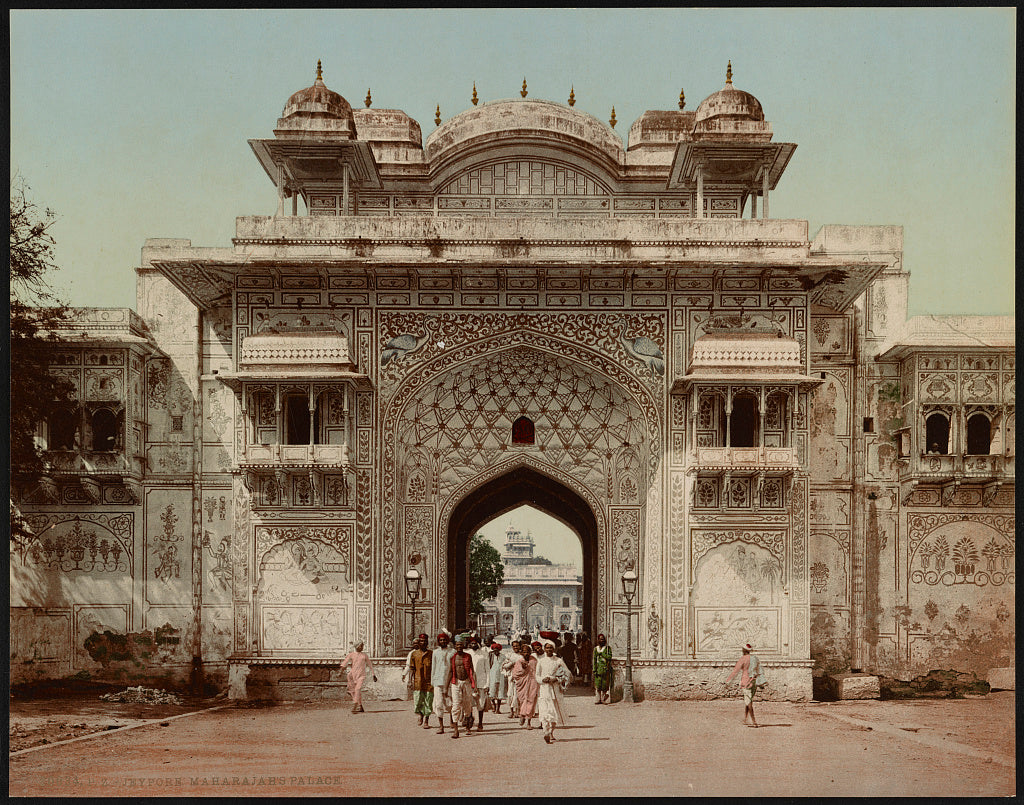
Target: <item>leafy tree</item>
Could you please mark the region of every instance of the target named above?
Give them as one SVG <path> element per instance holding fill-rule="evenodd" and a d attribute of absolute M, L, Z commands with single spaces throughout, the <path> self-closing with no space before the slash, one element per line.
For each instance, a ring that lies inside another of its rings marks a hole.
<path fill-rule="evenodd" d="M 21 543 L 31 535 L 15 505 L 14 488 L 30 489 L 46 471 L 44 456 L 34 437 L 39 423 L 48 419 L 59 405 L 66 404 L 72 399 L 73 389 L 70 383 L 50 375 L 48 370 L 54 347 L 59 342 L 58 329 L 68 320 L 69 310 L 49 283 L 49 275 L 58 269 L 54 256 L 55 241 L 49 231 L 57 219 L 51 209 L 40 211 L 29 198 L 27 185 L 19 176 L 11 183 L 10 210 L 10 386 L 11 418 L 10 422 L 11 510 L 11 539 Z"/>
<path fill-rule="evenodd" d="M 542 556 L 537 556 L 526 560 L 523 564 L 530 565 L 551 565 L 554 563 L 552 561 Z"/>
<path fill-rule="evenodd" d="M 504 580 L 504 569 L 501 553 L 485 539 L 480 533 L 471 538 L 469 546 L 469 581 L 470 591 L 469 614 L 476 615 L 485 611 L 483 602 L 496 596 L 498 588 Z"/>

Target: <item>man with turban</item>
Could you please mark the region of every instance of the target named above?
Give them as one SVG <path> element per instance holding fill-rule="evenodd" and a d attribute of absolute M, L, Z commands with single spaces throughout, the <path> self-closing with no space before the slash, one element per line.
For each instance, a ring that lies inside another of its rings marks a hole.
<path fill-rule="evenodd" d="M 604 704 L 609 702 L 613 672 L 611 647 L 607 644 L 605 634 L 599 634 L 592 655 L 592 670 L 595 690 L 597 697 L 595 704 Z"/>
<path fill-rule="evenodd" d="M 424 633 L 417 637 L 412 651 L 409 656 L 407 672 L 410 678 L 415 702 L 414 711 L 418 717 L 418 724 L 425 728 L 429 728 L 429 718 L 432 712 L 433 700 L 433 692 L 431 684 L 431 663 L 432 655 L 428 648 L 428 636 Z"/>
<path fill-rule="evenodd" d="M 741 647 L 742 656 L 736 663 L 732 671 L 724 681 L 728 684 L 737 673 L 741 673 L 740 683 L 745 707 L 744 712 L 744 724 L 751 727 L 758 728 L 753 708 L 753 700 L 762 676 L 760 660 L 753 652 L 752 646 L 748 643 Z M 749 716 L 751 723 L 746 723 Z"/>
<path fill-rule="evenodd" d="M 478 635 L 474 631 L 469 638 L 467 653 L 473 658 L 474 674 L 477 683 L 474 693 L 474 707 L 470 709 L 467 719 L 467 729 L 471 730 L 474 723 L 474 708 L 476 712 L 477 731 L 482 731 L 483 725 L 483 715 L 488 706 L 489 671 L 490 661 L 490 655 L 487 649 L 483 648 Z"/>
<path fill-rule="evenodd" d="M 491 644 L 491 652 L 489 656 L 488 681 L 488 694 L 494 714 L 499 714 L 501 702 L 506 697 L 507 679 L 503 671 L 504 655 L 501 644 L 495 642 Z"/>
<path fill-rule="evenodd" d="M 467 715 L 472 713 L 474 699 L 477 686 L 472 656 L 464 652 L 465 644 L 461 636 L 456 640 L 455 652 L 451 657 L 450 663 L 446 674 L 446 681 L 449 686 L 451 701 L 451 719 L 453 731 L 452 739 L 456 739 L 460 737 L 459 729 Z"/>
<path fill-rule="evenodd" d="M 451 658 L 455 651 L 449 647 L 449 633 L 443 629 L 437 636 L 437 647 L 433 651 L 431 657 L 431 685 L 433 689 L 433 712 L 438 716 L 438 725 L 437 734 L 444 734 L 444 717 L 450 714 L 451 704 L 447 679 Z"/>
<path fill-rule="evenodd" d="M 361 693 L 368 671 L 373 677 L 373 682 L 377 681 L 372 664 L 368 655 L 363 652 L 364 643 L 360 641 L 355 645 L 353 650 L 345 657 L 341 665 L 341 671 L 344 671 L 347 667 L 351 667 L 347 679 L 347 690 L 353 701 L 352 713 L 360 713 L 364 712 L 361 700 Z"/>
<path fill-rule="evenodd" d="M 516 660 L 513 667 L 512 676 L 516 689 L 520 725 L 525 725 L 527 729 L 532 729 L 531 719 L 536 716 L 537 699 L 539 692 L 539 686 L 535 678 L 536 666 L 536 659 L 531 656 L 532 652 L 530 642 L 523 641 L 520 646 L 521 654 Z"/>
<path fill-rule="evenodd" d="M 538 701 L 540 718 L 544 732 L 544 741 L 549 744 L 554 741 L 554 732 L 556 725 L 565 726 L 567 722 L 565 717 L 563 691 L 571 681 L 571 674 L 563 659 L 555 654 L 555 643 L 549 639 L 543 642 L 544 655 L 537 660 L 535 679 L 539 686 Z"/>
<path fill-rule="evenodd" d="M 521 644 L 519 638 L 514 638 L 511 642 L 511 650 L 502 661 L 502 673 L 506 681 L 506 687 L 508 691 L 509 703 L 509 711 L 508 718 L 514 718 L 518 717 L 518 702 L 517 689 L 513 677 L 513 672 L 514 666 L 520 655 L 521 651 Z"/>

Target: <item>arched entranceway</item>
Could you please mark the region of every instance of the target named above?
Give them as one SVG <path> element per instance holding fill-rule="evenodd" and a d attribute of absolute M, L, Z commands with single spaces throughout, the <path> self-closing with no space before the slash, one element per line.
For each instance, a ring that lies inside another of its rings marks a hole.
<path fill-rule="evenodd" d="M 467 495 L 453 510 L 448 526 L 448 563 L 452 587 L 448 599 L 448 622 L 461 627 L 468 622 L 469 581 L 468 566 L 468 543 L 482 524 L 525 503 L 533 506 L 563 522 L 579 535 L 582 547 L 583 567 L 583 625 L 585 631 L 592 631 L 597 573 L 598 529 L 596 518 L 590 506 L 575 492 L 554 479 L 528 467 L 518 467 L 478 487 Z"/>

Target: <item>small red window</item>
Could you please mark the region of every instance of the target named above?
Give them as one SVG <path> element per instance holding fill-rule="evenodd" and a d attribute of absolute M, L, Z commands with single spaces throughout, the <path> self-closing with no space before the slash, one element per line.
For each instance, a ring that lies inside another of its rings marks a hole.
<path fill-rule="evenodd" d="M 534 424 L 529 418 L 522 416 L 513 422 L 512 429 L 512 444 L 534 444 L 535 436 L 535 429 Z"/>

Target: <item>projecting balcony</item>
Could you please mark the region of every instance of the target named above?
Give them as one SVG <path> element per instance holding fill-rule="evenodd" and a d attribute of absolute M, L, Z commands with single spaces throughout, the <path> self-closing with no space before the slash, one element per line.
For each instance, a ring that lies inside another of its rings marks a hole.
<path fill-rule="evenodd" d="M 250 445 L 246 447 L 244 456 L 238 466 L 250 468 L 297 468 L 302 467 L 317 468 L 344 467 L 349 464 L 349 449 L 347 445 L 323 444 L 288 445 L 272 444 L 268 445 Z"/>
<path fill-rule="evenodd" d="M 939 487 L 941 504 L 949 506 L 957 489 L 962 486 L 982 486 L 982 503 L 988 506 L 1001 486 L 1015 482 L 1014 454 L 924 454 L 903 459 L 899 471 L 900 493 L 902 502 L 906 505 L 918 487 L 926 486 Z"/>
<path fill-rule="evenodd" d="M 980 483 L 996 480 L 1012 480 L 1014 476 L 1014 455 L 982 454 L 977 455 L 937 454 L 924 454 L 904 461 L 900 471 L 900 481 L 914 479 L 924 483 L 941 483 L 952 480 Z"/>
<path fill-rule="evenodd" d="M 733 476 L 765 472 L 788 474 L 798 469 L 799 465 L 796 449 L 792 447 L 698 447 L 691 466 L 701 475 L 717 475 L 727 473 Z"/>

